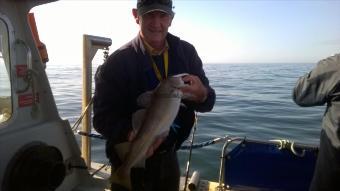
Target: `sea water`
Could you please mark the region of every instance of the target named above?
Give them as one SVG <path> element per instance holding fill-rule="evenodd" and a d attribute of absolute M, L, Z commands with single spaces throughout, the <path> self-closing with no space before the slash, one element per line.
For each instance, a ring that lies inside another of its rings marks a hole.
<path fill-rule="evenodd" d="M 211 85 L 216 90 L 216 102 L 212 111 L 207 113 L 197 113 L 198 117 L 197 130 L 195 136 L 195 143 L 198 143 L 227 135 L 245 137 L 252 139 L 266 140 L 275 139 L 288 139 L 297 143 L 316 145 L 318 144 L 322 118 L 325 106 L 303 108 L 296 105 L 292 99 L 292 91 L 297 80 L 301 76 L 307 73 L 315 64 L 282 63 L 268 64 L 260 64 L 250 63 L 248 64 L 204 64 L 204 68 Z M 81 81 L 82 70 L 80 66 L 64 66 L 62 67 L 48 64 L 46 69 L 59 112 L 62 118 L 70 120 L 71 126 L 79 118 L 81 111 Z M 223 144 L 217 144 L 193 150 L 190 171 L 199 170 L 203 178 L 217 181 L 218 177 L 221 151 Z M 105 155 L 104 148 L 105 144 L 103 140 L 92 139 L 92 159 L 98 162 L 107 162 Z M 189 151 L 179 151 L 178 154 L 182 173 L 184 174 Z M 93 74 L 97 68 L 94 66 Z"/>

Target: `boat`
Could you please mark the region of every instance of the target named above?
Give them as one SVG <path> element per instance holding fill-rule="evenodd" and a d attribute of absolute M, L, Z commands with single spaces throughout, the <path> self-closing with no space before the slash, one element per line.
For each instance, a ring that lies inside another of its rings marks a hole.
<path fill-rule="evenodd" d="M 91 134 L 91 62 L 98 49 L 107 50 L 112 42 L 110 38 L 84 34 L 83 91 L 82 114 L 77 122 L 73 126 L 66 120 L 61 119 L 52 92 L 45 70 L 48 57 L 46 46 L 40 41 L 33 14 L 28 12 L 34 7 L 52 2 L 56 0 L 0 0 L 0 122 L 0 191 L 97 191 L 110 190 L 110 164 L 99 164 L 91 161 L 91 139 L 103 137 Z M 244 137 L 223 136 L 201 143 L 194 144 L 193 138 L 188 145 L 180 147 L 190 151 L 214 144 L 223 143 L 220 160 L 219 180 L 205 180 L 200 178 L 199 169 L 190 173 L 190 159 L 188 161 L 186 177 L 181 177 L 181 184 L 179 190 L 198 190 L 202 191 L 215 190 L 307 190 L 312 177 L 316 158 L 318 151 L 318 147 L 311 145 L 296 144 L 288 140 L 251 140 Z M 75 134 L 82 135 L 81 146 L 77 142 Z M 82 123 L 82 130 L 77 128 Z"/>

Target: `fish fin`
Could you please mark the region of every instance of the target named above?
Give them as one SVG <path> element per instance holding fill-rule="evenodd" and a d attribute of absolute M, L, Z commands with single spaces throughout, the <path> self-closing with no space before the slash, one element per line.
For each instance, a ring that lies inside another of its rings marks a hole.
<path fill-rule="evenodd" d="M 118 157 L 122 160 L 124 160 L 127 154 L 130 149 L 131 143 L 129 142 L 122 142 L 124 143 L 120 143 L 116 145 L 115 146 L 115 150 L 118 155 Z"/>
<path fill-rule="evenodd" d="M 137 100 L 137 104 L 138 106 L 146 108 L 150 106 L 151 104 L 152 97 L 153 95 L 153 91 L 149 91 L 145 92 L 138 96 Z"/>
<path fill-rule="evenodd" d="M 188 108 L 187 105 L 183 104 L 185 103 L 180 103 L 180 107 L 187 108 Z"/>
<path fill-rule="evenodd" d="M 137 134 L 140 128 L 145 117 L 146 109 L 139 109 L 141 110 L 137 110 L 134 114 L 133 112 L 132 119 L 132 127 L 136 134 Z"/>
<path fill-rule="evenodd" d="M 169 134 L 170 129 L 171 127 L 170 125 L 170 128 L 166 129 L 164 129 L 161 131 L 159 133 L 156 139 L 157 139 L 161 138 L 165 140 Z"/>
<path fill-rule="evenodd" d="M 141 168 L 145 168 L 145 164 L 146 158 L 144 158 L 140 160 L 134 165 L 134 167 Z"/>
<path fill-rule="evenodd" d="M 132 187 L 130 175 L 130 170 L 128 171 L 122 170 L 125 168 L 119 167 L 115 172 L 111 174 L 110 181 L 112 183 L 117 184 L 122 186 L 128 190 L 131 191 L 132 189 Z"/>
<path fill-rule="evenodd" d="M 189 99 L 195 96 L 192 95 L 194 94 L 188 93 L 183 93 L 182 95 L 182 99 Z"/>

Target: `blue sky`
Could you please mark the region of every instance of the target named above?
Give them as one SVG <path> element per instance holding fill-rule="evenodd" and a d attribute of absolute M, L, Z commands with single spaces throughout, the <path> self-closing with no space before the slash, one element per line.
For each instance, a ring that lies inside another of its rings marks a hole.
<path fill-rule="evenodd" d="M 323 58 L 340 52 L 340 0 L 265 0 L 261 1 L 251 0 L 240 0 L 236 1 L 226 0 L 176 0 L 174 4 L 175 18 L 169 31 L 194 45 L 204 63 L 281 63 L 316 62 Z M 132 17 L 131 10 L 135 5 L 136 0 L 104 0 L 100 1 L 88 0 L 64 0 L 32 9 L 35 15 L 41 40 L 47 45 L 50 58 L 50 64 L 70 64 L 82 66 L 82 34 L 96 35 L 111 38 L 113 42 L 110 52 L 115 50 L 135 36 L 138 31 L 138 26 Z"/>

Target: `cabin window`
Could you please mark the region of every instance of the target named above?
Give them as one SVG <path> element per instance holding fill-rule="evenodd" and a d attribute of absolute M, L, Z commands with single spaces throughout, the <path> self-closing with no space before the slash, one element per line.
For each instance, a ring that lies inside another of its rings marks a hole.
<path fill-rule="evenodd" d="M 12 113 L 12 107 L 11 88 L 10 74 L 9 51 L 9 45 L 8 32 L 8 28 L 5 22 L 0 18 L 0 124 L 6 121 L 11 117 Z"/>

